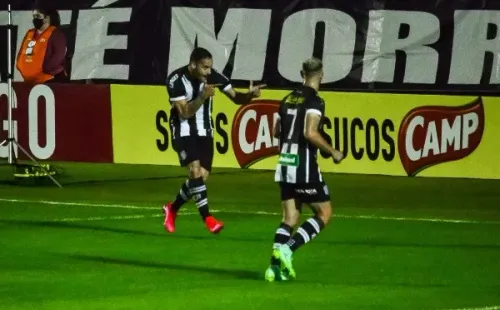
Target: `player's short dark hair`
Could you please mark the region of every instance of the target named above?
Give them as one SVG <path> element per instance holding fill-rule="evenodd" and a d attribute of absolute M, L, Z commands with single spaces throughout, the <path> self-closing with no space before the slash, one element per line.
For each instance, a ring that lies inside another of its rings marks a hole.
<path fill-rule="evenodd" d="M 320 59 L 313 57 L 314 58 L 310 58 L 303 62 L 302 66 L 302 70 L 301 72 L 304 77 L 313 75 L 319 72 L 323 67 L 322 61 Z"/>
<path fill-rule="evenodd" d="M 212 59 L 212 55 L 207 49 L 200 47 L 196 47 L 192 52 L 190 56 L 190 62 L 198 62 L 202 60 L 203 59 Z"/>

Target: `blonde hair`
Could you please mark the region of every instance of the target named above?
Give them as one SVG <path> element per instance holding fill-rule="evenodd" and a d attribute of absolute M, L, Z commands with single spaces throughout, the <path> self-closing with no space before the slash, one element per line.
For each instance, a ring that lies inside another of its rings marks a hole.
<path fill-rule="evenodd" d="M 310 76 L 314 74 L 319 72 L 323 67 L 322 61 L 317 58 L 313 57 L 304 61 L 302 65 L 302 73 L 304 77 L 306 76 Z"/>

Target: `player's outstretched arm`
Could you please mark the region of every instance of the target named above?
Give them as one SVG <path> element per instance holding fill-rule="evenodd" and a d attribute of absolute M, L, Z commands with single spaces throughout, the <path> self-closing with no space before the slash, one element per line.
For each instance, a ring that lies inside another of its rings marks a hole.
<path fill-rule="evenodd" d="M 253 85 L 253 81 L 250 81 L 249 91 L 245 93 L 242 92 L 238 92 L 231 88 L 226 93 L 229 97 L 235 104 L 242 105 L 250 103 L 252 99 L 260 97 L 261 93 L 261 89 L 266 87 L 267 85 L 266 84 L 262 84 L 255 86 Z"/>
<path fill-rule="evenodd" d="M 324 152 L 332 155 L 333 158 L 336 163 L 340 162 L 343 158 L 343 154 L 339 151 L 334 149 L 322 136 L 319 131 L 319 125 L 321 118 L 321 116 L 315 113 L 307 113 L 306 116 L 305 128 L 304 137 L 312 144 Z"/>
<path fill-rule="evenodd" d="M 215 88 L 220 85 L 206 84 L 203 90 L 197 98 L 188 103 L 187 100 L 179 100 L 174 102 L 176 108 L 179 114 L 182 118 L 187 119 L 193 116 L 196 112 L 207 99 L 215 94 Z"/>

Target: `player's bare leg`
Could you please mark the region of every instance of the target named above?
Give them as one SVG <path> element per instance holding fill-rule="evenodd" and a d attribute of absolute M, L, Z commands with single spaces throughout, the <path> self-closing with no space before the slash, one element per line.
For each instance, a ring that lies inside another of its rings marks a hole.
<path fill-rule="evenodd" d="M 281 269 L 281 265 L 279 257 L 275 257 L 275 251 L 278 250 L 281 245 L 286 244 L 289 240 L 293 231 L 293 229 L 297 224 L 300 217 L 300 202 L 293 199 L 289 199 L 281 203 L 283 212 L 283 216 L 280 225 L 277 230 L 274 237 L 273 250 L 273 254 L 271 255 L 270 264 L 269 268 L 265 271 L 265 280 L 271 282 L 275 280 L 286 280 L 288 272 L 283 273 Z"/>
<path fill-rule="evenodd" d="M 330 221 L 332 214 L 332 209 L 331 204 L 328 200 L 327 202 L 311 203 L 310 205 L 313 210 L 315 215 L 304 222 L 297 230 L 297 231 L 285 245 L 280 246 L 279 250 L 275 252 L 275 256 L 279 258 L 283 266 L 288 269 L 290 276 L 294 278 L 296 274 L 293 268 L 292 262 L 293 258 L 292 257 L 294 252 L 307 243 L 313 240 L 324 228 Z"/>

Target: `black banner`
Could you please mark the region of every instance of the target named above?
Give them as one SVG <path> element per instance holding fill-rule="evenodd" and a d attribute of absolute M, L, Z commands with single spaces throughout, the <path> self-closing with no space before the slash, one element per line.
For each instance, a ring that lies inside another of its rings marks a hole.
<path fill-rule="evenodd" d="M 52 0 L 59 10 L 63 29 L 68 39 L 68 62 L 72 80 L 100 83 L 163 84 L 167 74 L 178 67 L 187 64 L 190 50 L 196 45 L 206 47 L 214 54 L 214 67 L 233 79 L 235 85 L 247 85 L 248 80 L 263 81 L 273 88 L 290 88 L 301 82 L 299 73 L 301 62 L 312 55 L 322 58 L 325 65 L 324 89 L 355 91 L 373 91 L 495 94 L 500 88 L 500 1 L 456 0 L 356 0 L 281 0 L 267 1 L 245 0 L 234 1 L 228 0 L 207 1 L 197 0 Z M 31 26 L 32 1 L 13 0 L 13 46 L 17 47 L 25 33 Z M 0 51 L 2 78 L 6 71 L 7 15 L 6 8 L 0 8 L 0 42 L 4 42 Z M 17 71 L 14 80 L 21 80 Z"/>

